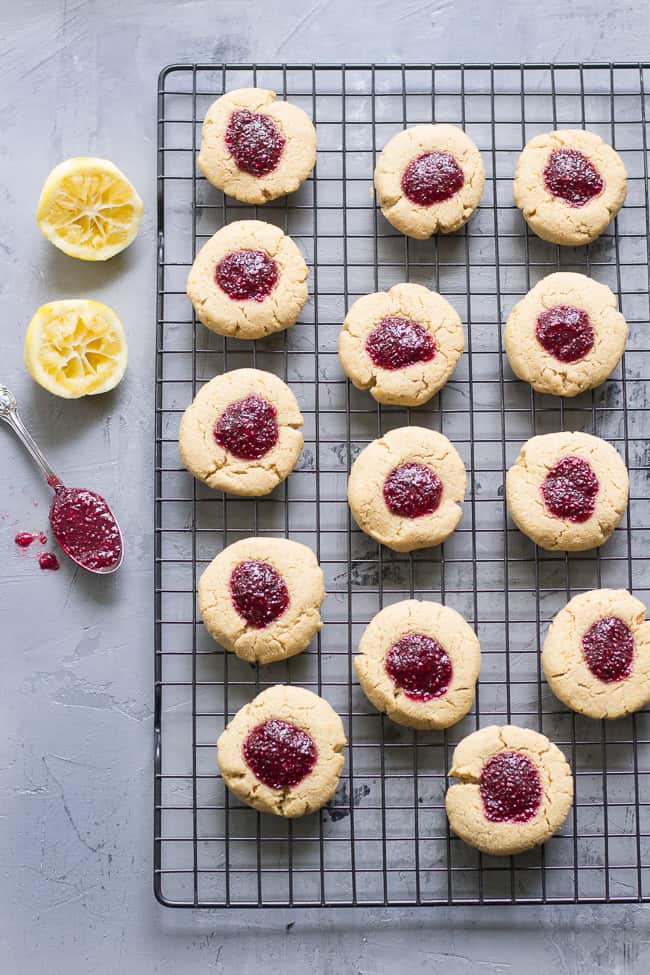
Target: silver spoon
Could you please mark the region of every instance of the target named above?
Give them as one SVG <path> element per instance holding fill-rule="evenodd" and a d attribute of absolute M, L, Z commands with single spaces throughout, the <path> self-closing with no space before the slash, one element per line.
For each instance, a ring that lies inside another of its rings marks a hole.
<path fill-rule="evenodd" d="M 65 488 L 62 482 L 50 466 L 42 452 L 25 426 L 19 414 L 16 397 L 6 386 L 0 384 L 0 419 L 4 420 L 14 431 L 44 475 L 49 486 L 56 492 Z M 122 564 L 124 552 L 123 538 L 119 524 L 107 504 L 107 510 L 114 522 L 119 536 L 117 548 L 119 548 L 119 557 L 109 565 L 97 567 L 92 567 L 87 565 L 70 552 L 65 542 L 57 533 L 56 528 L 52 525 L 53 532 L 62 549 L 71 560 L 86 570 L 94 574 L 106 575 L 115 572 Z M 94 492 L 87 492 L 99 498 Z M 54 500 L 52 507 L 56 504 Z"/>

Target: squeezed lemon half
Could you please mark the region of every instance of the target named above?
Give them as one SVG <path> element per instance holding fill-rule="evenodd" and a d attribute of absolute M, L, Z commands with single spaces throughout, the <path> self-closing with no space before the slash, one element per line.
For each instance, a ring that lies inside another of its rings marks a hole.
<path fill-rule="evenodd" d="M 123 377 L 127 364 L 128 353 L 125 333 L 120 319 L 112 309 L 100 302 L 84 299 L 67 299 L 44 304 L 37 311 L 30 323 L 25 337 L 24 363 L 32 378 L 48 391 L 62 398 L 76 398 L 105 392 L 115 387 Z"/>
<path fill-rule="evenodd" d="M 133 186 L 123 173 L 109 160 L 87 157 L 75 157 L 62 162 L 51 171 L 42 189 L 37 211 L 38 226 L 46 238 L 69 256 L 88 261 L 105 261 L 125 249 L 137 235 L 143 210 L 143 203 Z"/>

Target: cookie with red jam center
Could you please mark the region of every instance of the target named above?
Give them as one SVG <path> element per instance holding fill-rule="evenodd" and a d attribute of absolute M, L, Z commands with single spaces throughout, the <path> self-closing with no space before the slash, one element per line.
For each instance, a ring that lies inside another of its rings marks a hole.
<path fill-rule="evenodd" d="M 312 813 L 328 802 L 334 795 L 344 763 L 343 751 L 346 741 L 341 719 L 324 699 L 301 687 L 277 685 L 265 690 L 239 710 L 220 737 L 217 744 L 218 762 L 225 785 L 243 802 L 262 812 L 292 818 Z"/>
<path fill-rule="evenodd" d="M 467 843 L 486 854 L 505 856 L 520 853 L 547 841 L 563 824 L 571 807 L 573 796 L 573 778 L 570 768 L 561 750 L 545 736 L 532 730 L 508 725 L 486 727 L 464 738 L 455 749 L 449 776 L 460 781 L 447 789 L 446 808 L 452 830 Z"/>

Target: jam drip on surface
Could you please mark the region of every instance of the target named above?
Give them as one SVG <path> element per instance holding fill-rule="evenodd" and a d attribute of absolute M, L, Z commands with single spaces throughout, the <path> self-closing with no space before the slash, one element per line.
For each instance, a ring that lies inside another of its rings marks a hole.
<path fill-rule="evenodd" d="M 303 780 L 312 770 L 317 760 L 317 751 L 315 743 L 311 736 L 291 723 L 278 719 L 270 719 L 253 728 L 246 738 L 243 748 L 244 758 L 257 779 L 270 788 L 277 790 L 291 788 Z"/>
<path fill-rule="evenodd" d="M 259 459 L 269 452 L 277 443 L 279 435 L 276 409 L 272 403 L 256 395 L 251 395 L 229 405 L 216 423 L 214 429 L 215 442 L 237 458 L 251 460 Z"/>
<path fill-rule="evenodd" d="M 62 548 L 77 562 L 92 570 L 111 567 L 119 561 L 122 555 L 122 541 L 118 525 L 107 503 L 100 495 L 86 489 L 68 488 L 59 483 L 55 490 L 55 497 L 50 512 L 50 521 L 54 535 Z"/>
<path fill-rule="evenodd" d="M 492 822 L 525 823 L 534 817 L 540 808 L 543 792 L 539 773 L 534 763 L 525 754 L 515 751 L 504 751 L 493 756 L 483 767 L 479 783 L 480 792 L 486 818 Z"/>
<path fill-rule="evenodd" d="M 464 174 L 454 157 L 450 153 L 433 151 L 425 153 L 412 160 L 404 170 L 401 181 L 401 188 L 410 201 L 418 205 L 429 206 L 452 198 L 464 186 Z"/>
<path fill-rule="evenodd" d="M 407 634 L 391 647 L 385 658 L 385 668 L 392 681 L 403 690 L 407 697 L 419 701 L 427 701 L 442 696 L 448 689 L 452 676 L 452 664 L 448 655 L 438 641 L 424 634 Z"/>
<path fill-rule="evenodd" d="M 251 175 L 259 177 L 272 172 L 278 165 L 287 140 L 270 117 L 260 113 L 254 113 L 247 110 L 237 110 L 231 116 L 225 134 L 225 140 L 227 147 L 233 156 L 239 169 Z"/>
<path fill-rule="evenodd" d="M 232 252 L 228 254 L 215 266 L 215 281 L 231 300 L 239 301 L 250 300 L 261 302 L 271 293 L 278 280 L 278 265 L 266 252 L 252 249 Z"/>
<path fill-rule="evenodd" d="M 432 469 L 419 463 L 406 463 L 395 468 L 386 478 L 383 488 L 383 495 L 386 505 L 393 514 L 404 517 L 415 518 L 435 512 L 440 504 L 443 488 L 442 481 Z"/>
<path fill-rule="evenodd" d="M 24 531 L 22 531 L 17 533 L 14 540 L 16 545 L 22 548 L 28 548 L 33 542 L 38 540 L 42 544 L 47 544 L 47 536 L 42 532 L 35 533 Z"/>
<path fill-rule="evenodd" d="M 543 172 L 544 184 L 549 192 L 573 207 L 581 207 L 602 192 L 604 185 L 602 177 L 588 158 L 578 150 L 570 149 L 561 149 L 552 151 Z"/>
<path fill-rule="evenodd" d="M 541 346 L 559 361 L 565 363 L 573 363 L 584 357 L 593 348 L 595 336 L 591 320 L 585 311 L 572 306 L 559 305 L 539 314 L 536 325 L 536 337 Z"/>
<path fill-rule="evenodd" d="M 541 487 L 542 494 L 546 507 L 552 515 L 577 523 L 586 522 L 594 513 L 599 486 L 599 482 L 590 464 L 585 460 L 576 456 L 568 456 L 563 458 L 554 466 L 546 477 Z"/>
<path fill-rule="evenodd" d="M 267 563 L 251 560 L 247 560 L 235 567 L 230 578 L 230 588 L 234 606 L 239 615 L 252 627 L 258 629 L 264 628 L 284 613 L 289 604 L 289 594 L 285 582 L 273 566 Z"/>
<path fill-rule="evenodd" d="M 632 633 L 624 621 L 617 617 L 607 616 L 594 623 L 584 634 L 582 640 L 583 653 L 588 667 L 592 674 L 604 683 L 611 683 L 623 680 L 631 675 L 634 652 L 634 641 Z"/>
<path fill-rule="evenodd" d="M 365 348 L 375 365 L 387 370 L 397 370 L 416 363 L 432 361 L 436 353 L 436 343 L 430 333 L 418 323 L 412 320 L 398 317 L 389 317 L 382 320 L 370 333 L 367 338 Z"/>

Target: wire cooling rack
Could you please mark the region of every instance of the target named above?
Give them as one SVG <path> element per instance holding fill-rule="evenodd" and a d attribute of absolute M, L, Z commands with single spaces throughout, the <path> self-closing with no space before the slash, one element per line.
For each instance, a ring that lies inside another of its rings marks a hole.
<path fill-rule="evenodd" d="M 612 723 L 596 722 L 571 713 L 551 694 L 540 671 L 540 642 L 553 615 L 576 593 L 599 586 L 628 588 L 647 602 L 650 531 L 648 124 L 650 65 L 482 65 L 421 66 L 173 65 L 162 70 L 158 95 L 158 173 L 159 241 L 156 391 L 155 618 L 155 893 L 167 906 L 309 906 L 650 901 L 650 713 L 646 711 Z M 543 847 L 512 859 L 482 856 L 450 834 L 443 806 L 452 749 L 468 732 L 494 722 L 511 722 L 543 731 L 563 749 L 576 775 L 576 798 L 566 825 Z M 293 682 L 321 693 L 342 714 L 349 743 L 340 789 L 321 814 L 289 822 L 245 808 L 226 791 L 216 769 L 215 741 L 228 719 L 260 690 L 277 682 Z M 436 599 L 459 610 L 475 627 L 482 645 L 482 671 L 473 712 L 446 733 L 409 731 L 376 713 L 355 680 L 352 659 L 363 627 L 383 605 L 412 596 Z M 201 571 L 223 546 L 252 534 L 285 535 L 313 547 L 325 572 L 324 630 L 308 651 L 288 661 L 256 669 L 221 650 L 207 635 L 196 610 L 196 584 Z M 176 448 L 179 417 L 203 382 L 230 368 L 254 366 L 275 372 L 291 384 L 305 418 L 305 449 L 296 472 L 268 498 L 244 500 L 213 493 L 183 471 Z M 571 555 L 539 551 L 513 527 L 504 503 L 504 476 L 525 438 L 562 429 L 588 430 L 616 444 L 630 469 L 631 497 L 627 516 L 602 550 Z M 379 406 L 345 381 L 336 354 L 338 333 L 348 305 L 359 296 L 405 280 L 423 283 L 450 299 L 466 324 L 466 351 L 451 380 L 432 402 L 415 410 Z M 624 363 L 601 388 L 571 401 L 540 395 L 514 378 L 501 351 L 503 323 L 512 306 L 542 276 L 559 269 L 583 271 L 613 288 L 631 328 Z M 443 431 L 455 444 L 468 467 L 470 488 L 460 526 L 443 546 L 406 556 L 381 549 L 352 523 L 345 499 L 349 465 L 363 446 L 387 430 L 412 422 Z M 222 339 L 197 323 L 183 289 L 197 249 L 227 221 L 255 217 L 278 224 L 296 240 L 310 267 L 310 300 L 294 329 L 256 343 Z M 317 125 L 319 149 L 315 174 L 293 195 L 258 209 L 226 199 L 203 179 L 195 166 L 202 119 L 210 102 L 226 90 L 253 85 L 270 88 L 304 108 Z M 607 232 L 590 247 L 561 249 L 532 236 L 512 202 L 512 179 L 518 154 L 528 138 L 555 127 L 589 127 L 617 148 L 630 175 L 627 203 Z M 461 232 L 422 243 L 393 231 L 378 211 L 371 190 L 375 157 L 392 135 L 404 126 L 434 120 L 462 125 L 478 145 L 486 166 L 486 188 L 478 213 Z"/>

